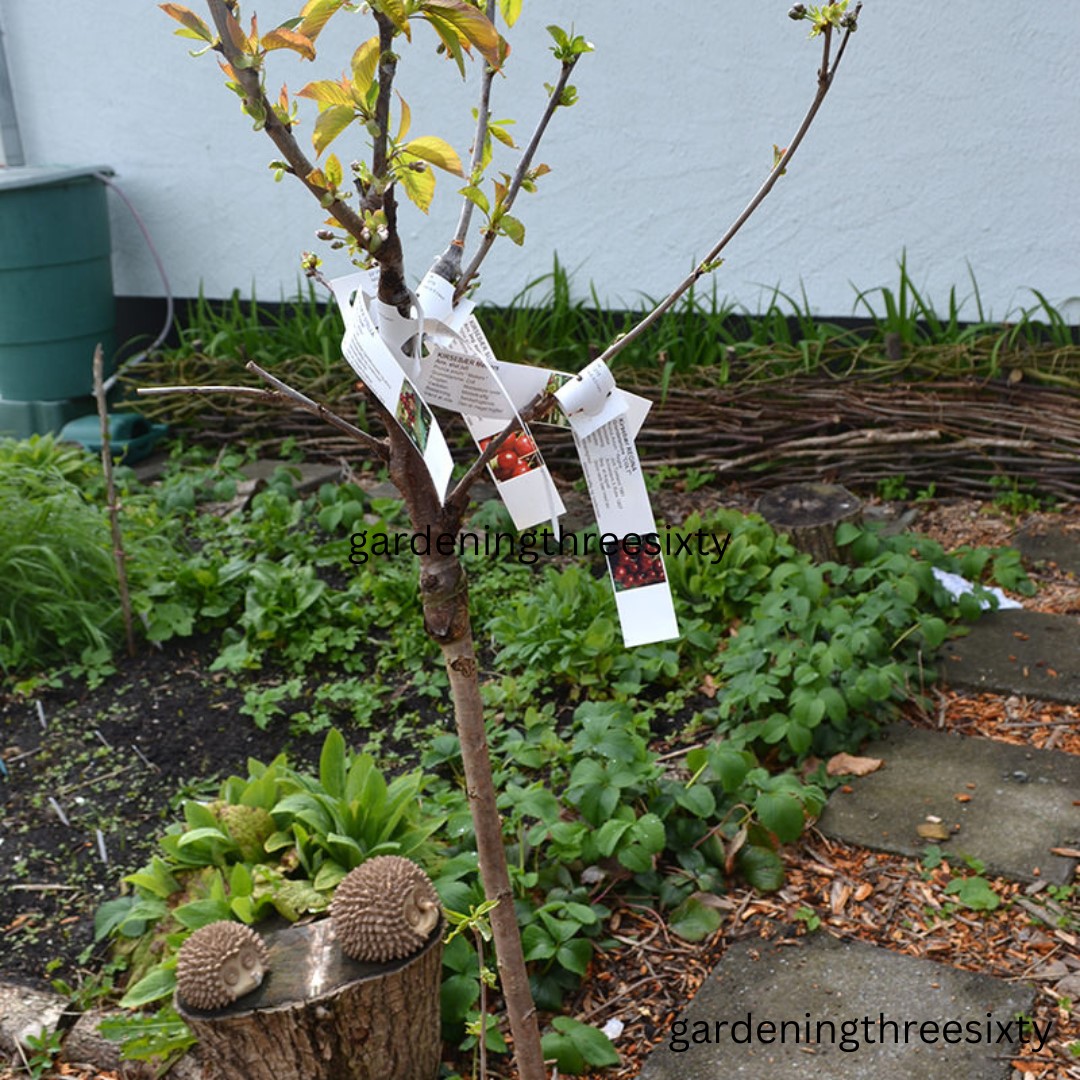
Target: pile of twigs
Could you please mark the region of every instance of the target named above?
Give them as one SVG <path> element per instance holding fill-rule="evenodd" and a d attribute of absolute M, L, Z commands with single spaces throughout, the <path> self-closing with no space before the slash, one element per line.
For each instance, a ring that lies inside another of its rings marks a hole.
<path fill-rule="evenodd" d="M 812 480 L 840 480 L 850 487 L 874 489 L 881 481 L 899 478 L 913 492 L 933 486 L 937 494 L 985 498 L 999 493 L 1003 477 L 1065 500 L 1080 497 L 1080 387 L 1070 377 L 1038 371 L 1036 383 L 1015 369 L 1011 378 L 984 379 L 945 374 L 898 381 L 897 366 L 888 377 L 817 372 L 774 380 L 710 385 L 705 375 L 677 381 L 662 394 L 652 373 L 626 371 L 626 383 L 656 402 L 637 442 L 647 469 L 667 465 L 716 473 L 716 480 L 756 491 L 779 484 Z M 190 439 L 211 444 L 261 442 L 264 454 L 272 454 L 290 438 L 310 459 L 356 459 L 356 445 L 307 414 L 279 409 L 254 400 L 217 395 L 140 399 L 138 408 L 153 418 L 184 428 Z M 366 423 L 365 396 L 347 371 L 331 375 L 313 357 L 311 373 L 289 371 L 289 381 L 346 418 Z M 205 370 L 197 357 L 168 372 L 170 382 L 252 382 L 240 363 L 226 373 L 218 360 Z M 568 477 L 577 476 L 576 454 L 567 433 L 550 429 L 540 437 L 547 460 Z M 469 440 L 455 418 L 446 418 L 444 428 L 451 439 Z M 157 372 L 152 380 L 140 369 L 140 383 L 164 381 Z M 917 374 L 908 365 L 904 377 Z"/>

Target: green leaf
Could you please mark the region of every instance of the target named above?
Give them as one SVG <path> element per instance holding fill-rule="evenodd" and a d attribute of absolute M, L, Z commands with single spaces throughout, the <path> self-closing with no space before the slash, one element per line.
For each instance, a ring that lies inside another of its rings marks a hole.
<path fill-rule="evenodd" d="M 372 7 L 386 15 L 393 23 L 396 29 L 405 35 L 407 39 L 411 39 L 408 14 L 403 0 L 373 0 Z"/>
<path fill-rule="evenodd" d="M 575 937 L 559 946 L 554 958 L 561 966 L 579 976 L 584 977 L 591 959 L 593 950 L 592 943 L 585 937 Z"/>
<path fill-rule="evenodd" d="M 525 228 L 522 222 L 516 218 L 506 214 L 502 214 L 498 220 L 500 231 L 512 240 L 515 244 L 519 246 L 523 245 L 525 237 Z"/>
<path fill-rule="evenodd" d="M 560 1073 L 578 1075 L 586 1071 L 588 1066 L 600 1068 L 618 1064 L 620 1059 L 609 1038 L 599 1030 L 569 1017 L 559 1016 L 553 1020 L 554 1031 L 545 1034 L 542 1039 L 542 1048 L 545 1059 L 552 1058 L 556 1060 Z"/>
<path fill-rule="evenodd" d="M 319 769 L 320 782 L 327 794 L 336 799 L 340 799 L 345 795 L 347 769 L 345 740 L 339 729 L 333 728 L 327 734 L 321 751 Z"/>
<path fill-rule="evenodd" d="M 499 68 L 510 48 L 493 25 L 481 11 L 462 0 L 422 0 L 420 7 L 421 12 L 431 12 L 449 24 L 478 49 L 492 67 Z"/>
<path fill-rule="evenodd" d="M 407 143 L 401 148 L 402 152 L 425 161 L 440 168 L 459 176 L 464 175 L 460 158 L 450 145 L 440 138 L 433 136 L 422 136 Z"/>
<path fill-rule="evenodd" d="M 766 892 L 775 891 L 782 887 L 784 880 L 784 867 L 782 861 L 775 851 L 756 845 L 743 846 L 738 854 L 736 861 L 739 870 L 753 888 Z"/>
<path fill-rule="evenodd" d="M 851 543 L 861 535 L 862 529 L 850 522 L 843 522 L 836 527 L 835 540 L 838 546 L 845 546 Z"/>
<path fill-rule="evenodd" d="M 341 83 L 330 80 L 319 80 L 307 84 L 296 95 L 317 101 L 321 106 L 330 105 L 346 106 L 351 110 L 353 106 L 353 98 L 349 88 Z"/>
<path fill-rule="evenodd" d="M 695 896 L 690 896 L 672 912 L 669 923 L 670 929 L 685 941 L 696 942 L 701 941 L 715 933 L 722 924 L 722 915 L 717 909 L 703 903 Z"/>
<path fill-rule="evenodd" d="M 425 167 L 422 172 L 413 169 L 403 162 L 399 162 L 399 166 L 395 170 L 395 177 L 409 199 L 421 210 L 427 214 L 433 198 L 435 186 L 435 178 L 431 170 Z"/>
<path fill-rule="evenodd" d="M 802 805 L 794 795 L 784 792 L 760 792 L 754 803 L 754 810 L 761 823 L 774 834 L 783 843 L 792 842 L 800 836 L 803 830 L 805 817 Z"/>
<path fill-rule="evenodd" d="M 352 124 L 355 118 L 355 113 L 352 107 L 342 106 L 332 106 L 321 111 L 315 122 L 313 137 L 313 143 L 316 153 L 320 155 L 333 140 Z"/>
<path fill-rule="evenodd" d="M 352 82 L 356 104 L 362 104 L 374 80 L 378 65 L 380 53 L 378 36 L 374 36 L 361 44 L 352 55 L 351 66 L 353 75 Z"/>
<path fill-rule="evenodd" d="M 195 930 L 219 920 L 228 920 L 230 913 L 229 904 L 225 901 L 210 899 L 203 899 L 190 902 L 175 909 L 174 916 L 181 925 L 191 930 Z"/>
<path fill-rule="evenodd" d="M 649 852 L 658 853 L 664 849 L 666 842 L 666 835 L 663 821 L 654 813 L 649 812 L 643 815 L 632 825 L 631 834 L 634 840 L 639 843 Z"/>
<path fill-rule="evenodd" d="M 175 970 L 159 967 L 152 970 L 129 989 L 120 1002 L 122 1008 L 137 1008 L 172 995 L 176 988 L 176 979 Z"/>
<path fill-rule="evenodd" d="M 499 0 L 499 7 L 502 15 L 508 26 L 512 27 L 515 23 L 520 15 L 522 8 L 523 0 Z"/>

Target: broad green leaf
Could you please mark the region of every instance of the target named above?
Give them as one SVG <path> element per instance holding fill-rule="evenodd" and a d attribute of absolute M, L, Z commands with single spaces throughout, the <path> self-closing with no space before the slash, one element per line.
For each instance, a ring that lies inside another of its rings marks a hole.
<path fill-rule="evenodd" d="M 747 845 L 742 848 L 737 856 L 737 867 L 752 887 L 764 892 L 775 891 L 782 887 L 784 879 L 784 867 L 782 861 L 775 851 L 756 845 Z"/>
<path fill-rule="evenodd" d="M 180 848 L 185 848 L 203 841 L 218 842 L 228 847 L 235 846 L 235 842 L 219 828 L 213 827 L 204 827 L 187 831 L 179 839 L 178 843 Z"/>
<path fill-rule="evenodd" d="M 177 921 L 187 929 L 195 930 L 219 920 L 228 920 L 230 912 L 229 904 L 225 901 L 213 899 L 204 899 L 190 902 L 176 908 L 173 913 Z"/>
<path fill-rule="evenodd" d="M 777 836 L 782 843 L 792 842 L 802 834 L 804 823 L 804 813 L 802 805 L 793 795 L 783 792 L 760 792 L 754 803 L 755 813 L 763 825 Z"/>
<path fill-rule="evenodd" d="M 649 812 L 643 815 L 633 824 L 631 834 L 636 842 L 641 843 L 649 852 L 658 853 L 665 849 L 666 837 L 664 823 L 657 814 Z"/>
<path fill-rule="evenodd" d="M 715 799 L 710 789 L 702 784 L 693 784 L 689 788 L 680 787 L 676 794 L 676 800 L 681 807 L 700 818 L 708 818 L 713 814 L 716 808 Z"/>
<path fill-rule="evenodd" d="M 486 215 L 490 214 L 490 204 L 486 196 L 480 188 L 475 185 L 470 185 L 459 192 Z"/>
<path fill-rule="evenodd" d="M 120 1002 L 122 1008 L 137 1008 L 172 995 L 176 988 L 176 977 L 175 970 L 158 967 L 150 972 L 129 989 Z"/>
<path fill-rule="evenodd" d="M 352 82 L 358 104 L 364 100 L 374 80 L 379 60 L 379 38 L 374 36 L 361 44 L 354 52 L 351 62 L 353 77 Z"/>
<path fill-rule="evenodd" d="M 435 177 L 431 170 L 425 167 L 422 172 L 410 168 L 402 161 L 395 170 L 395 175 L 406 195 L 418 208 L 427 213 L 432 202 L 435 186 Z"/>
<path fill-rule="evenodd" d="M 346 787 L 346 750 L 344 738 L 338 728 L 331 728 L 324 741 L 320 756 L 319 771 L 320 781 L 325 791 L 335 799 L 340 799 L 344 796 Z"/>
<path fill-rule="evenodd" d="M 434 136 L 422 136 L 409 142 L 402 148 L 403 152 L 459 176 L 464 176 L 462 165 L 459 157 L 452 147 L 441 138 Z"/>
<path fill-rule="evenodd" d="M 182 24 L 185 29 L 176 31 L 177 34 L 210 42 L 215 41 L 215 36 L 204 21 L 188 8 L 176 3 L 164 3 L 159 5 L 163 11 Z"/>
<path fill-rule="evenodd" d="M 316 150 L 317 154 L 321 154 L 331 142 L 351 124 L 355 118 L 354 110 L 350 107 L 340 106 L 331 106 L 321 112 L 316 120 L 313 136 L 313 144 Z"/>
<path fill-rule="evenodd" d="M 353 97 L 347 84 L 330 80 L 320 80 L 309 83 L 300 90 L 297 95 L 314 100 L 322 106 L 332 105 L 345 106 L 351 109 L 354 103 Z"/>
<path fill-rule="evenodd" d="M 490 21 L 481 11 L 462 0 L 421 0 L 420 11 L 431 12 L 451 25 L 479 50 L 489 64 L 498 69 L 510 48 Z"/>
<path fill-rule="evenodd" d="M 585 937 L 574 937 L 560 946 L 556 952 L 555 959 L 565 969 L 583 977 L 586 973 L 593 950 L 591 942 Z"/>
<path fill-rule="evenodd" d="M 705 904 L 695 896 L 691 896 L 681 904 L 672 912 L 669 923 L 670 929 L 685 941 L 696 942 L 701 941 L 715 933 L 722 923 L 722 915 L 718 910 Z"/>
<path fill-rule="evenodd" d="M 507 214 L 503 214 L 499 219 L 499 224 L 501 231 L 513 241 L 516 245 L 520 246 L 524 243 L 525 233 L 525 228 L 522 222 L 518 219 Z"/>

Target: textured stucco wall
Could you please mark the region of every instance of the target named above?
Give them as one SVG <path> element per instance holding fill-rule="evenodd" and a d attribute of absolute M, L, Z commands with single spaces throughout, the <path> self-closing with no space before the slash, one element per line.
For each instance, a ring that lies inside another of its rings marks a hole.
<path fill-rule="evenodd" d="M 818 314 L 849 315 L 857 286 L 894 285 L 903 248 L 915 281 L 942 305 L 952 284 L 965 296 L 970 262 L 987 308 L 997 317 L 1032 300 L 1025 287 L 1036 286 L 1058 304 L 1080 295 L 1080 200 L 1080 11 L 1071 3 L 1047 3 L 1026 23 L 1006 4 L 912 5 L 866 0 L 861 26 L 821 116 L 789 174 L 733 246 L 715 280 L 722 293 L 754 310 L 773 286 L 805 296 Z M 524 253 L 501 241 L 484 274 L 484 297 L 503 302 L 549 268 L 556 250 L 583 293 L 590 282 L 613 305 L 664 292 L 703 254 L 765 176 L 773 143 L 786 144 L 812 94 L 818 47 L 785 16 L 788 0 L 693 0 L 677 5 L 649 5 L 642 0 L 526 0 L 507 79 L 496 83 L 495 116 L 518 118 L 518 137 L 525 138 L 554 74 L 544 25 L 573 23 L 598 46 L 576 74 L 581 104 L 559 115 L 540 157 L 554 168 L 539 192 L 518 204 L 529 233 Z M 110 164 L 147 221 L 179 295 L 224 295 L 237 286 L 275 300 L 296 287 L 298 256 L 320 223 L 319 210 L 296 182 L 275 184 L 265 166 L 274 149 L 241 114 L 210 56 L 195 60 L 152 0 L 0 0 L 0 12 L 26 158 L 31 163 Z M 466 155 L 473 88 L 461 88 L 451 66 L 433 57 L 431 32 L 421 27 L 403 65 L 402 89 L 413 108 L 413 134 L 442 133 Z M 119 205 L 113 206 L 117 293 L 155 296 L 161 289 L 141 238 Z M 405 228 L 412 272 L 419 274 L 444 243 L 456 210 L 452 178 L 442 176 L 431 218 L 409 209 Z M 356 37 L 347 43 L 326 41 L 317 67 L 285 55 L 270 82 L 286 81 L 294 92 L 310 78 L 343 71 Z M 300 7 L 298 0 L 248 0 L 265 30 Z M 1080 300 L 1066 308 L 1080 322 Z"/>

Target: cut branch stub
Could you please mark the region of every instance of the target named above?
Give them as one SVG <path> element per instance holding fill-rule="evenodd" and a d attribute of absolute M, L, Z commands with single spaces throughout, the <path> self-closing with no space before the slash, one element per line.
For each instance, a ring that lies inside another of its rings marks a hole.
<path fill-rule="evenodd" d="M 843 522 L 860 523 L 862 513 L 862 505 L 859 499 L 843 486 L 819 483 L 801 483 L 788 485 L 766 494 L 758 501 L 757 510 L 777 533 L 787 533 L 797 549 L 808 554 L 817 562 L 843 562 L 835 540 L 836 527 Z"/>

